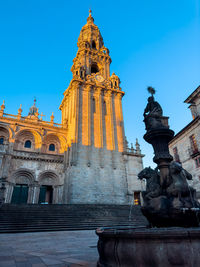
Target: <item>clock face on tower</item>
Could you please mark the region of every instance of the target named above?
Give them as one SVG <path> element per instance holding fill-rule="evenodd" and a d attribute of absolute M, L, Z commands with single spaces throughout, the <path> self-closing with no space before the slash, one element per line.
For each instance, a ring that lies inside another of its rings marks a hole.
<path fill-rule="evenodd" d="M 95 74 L 95 80 L 99 82 L 103 82 L 104 80 L 104 79 L 101 75 L 97 74 L 96 76 Z"/>

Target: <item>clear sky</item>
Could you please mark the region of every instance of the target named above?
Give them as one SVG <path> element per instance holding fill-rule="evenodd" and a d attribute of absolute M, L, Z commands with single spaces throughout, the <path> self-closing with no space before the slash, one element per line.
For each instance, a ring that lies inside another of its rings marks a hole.
<path fill-rule="evenodd" d="M 61 113 L 58 109 L 62 99 L 64 90 L 67 88 L 72 76 L 70 69 L 77 50 L 76 44 L 81 28 L 86 22 L 89 8 L 91 8 L 95 23 L 99 28 L 103 37 L 105 46 L 109 49 L 112 60 L 111 73 L 114 71 L 121 79 L 121 86 L 126 94 L 123 100 L 123 109 L 126 135 L 129 141 L 134 143 L 137 136 L 142 150 L 145 155 L 144 166 L 152 165 L 152 147 L 142 139 L 145 132 L 143 121 L 143 111 L 146 105 L 148 94 L 146 89 L 149 84 L 157 89 L 156 100 L 162 105 L 165 115 L 170 117 L 170 126 L 176 133 L 193 119 L 187 107 L 183 102 L 187 97 L 200 83 L 200 0 L 141 0 L 89 1 L 53 0 L 0 0 L 0 103 L 5 98 L 6 113 L 15 114 L 22 103 L 23 115 L 27 115 L 29 108 L 33 103 L 34 96 L 40 111 L 46 115 L 45 120 L 50 120 L 50 115 L 53 110 L 57 122 L 61 122 Z"/>

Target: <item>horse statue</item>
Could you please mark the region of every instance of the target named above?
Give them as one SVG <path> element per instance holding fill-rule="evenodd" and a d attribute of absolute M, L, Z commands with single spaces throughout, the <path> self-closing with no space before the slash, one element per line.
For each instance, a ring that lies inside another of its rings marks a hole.
<path fill-rule="evenodd" d="M 144 201 L 147 202 L 151 199 L 157 197 L 161 195 L 162 189 L 161 191 L 160 181 L 160 177 L 158 172 L 156 168 L 154 171 L 151 167 L 147 167 L 141 171 L 138 175 L 139 180 L 146 179 L 146 191 L 143 191 L 142 194 Z"/>
<path fill-rule="evenodd" d="M 194 207 L 199 206 L 199 204 L 196 199 L 196 190 L 189 186 L 187 180 L 192 180 L 192 175 L 183 168 L 182 167 L 178 162 L 171 162 L 169 168 L 169 173 L 171 180 L 171 184 L 167 187 L 166 192 L 170 198 L 171 197 L 176 198 L 178 202 L 179 200 L 179 205 L 183 205 L 187 204 L 188 207 Z"/>

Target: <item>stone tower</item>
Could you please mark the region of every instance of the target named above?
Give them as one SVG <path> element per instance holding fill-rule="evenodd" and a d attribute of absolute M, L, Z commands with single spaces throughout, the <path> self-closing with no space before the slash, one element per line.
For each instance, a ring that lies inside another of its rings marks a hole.
<path fill-rule="evenodd" d="M 123 204 L 128 202 L 128 182 L 126 166 L 127 160 L 124 159 L 125 143 L 124 126 L 121 101 L 124 94 L 120 87 L 120 81 L 117 75 L 114 74 L 110 75 L 110 67 L 111 59 L 109 55 L 109 50 L 104 46 L 103 39 L 99 30 L 95 23 L 90 11 L 87 23 L 81 30 L 78 40 L 78 51 L 76 56 L 73 61 L 73 65 L 71 69 L 73 77 L 68 88 L 64 93 L 64 97 L 60 107 L 62 114 L 62 124 L 67 127 L 67 144 L 68 148 L 65 154 L 65 167 L 64 200 L 65 203 L 114 203 Z M 141 162 L 141 155 L 139 159 Z"/>

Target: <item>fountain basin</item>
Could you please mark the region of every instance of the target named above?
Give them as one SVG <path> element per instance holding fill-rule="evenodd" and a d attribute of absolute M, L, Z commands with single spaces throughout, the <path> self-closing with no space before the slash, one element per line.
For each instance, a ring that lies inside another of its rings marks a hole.
<path fill-rule="evenodd" d="M 145 228 L 147 227 L 136 228 L 126 227 L 122 228 L 97 228 L 96 233 L 99 237 L 98 245 L 99 259 L 97 265 L 99 267 L 156 267 L 163 266 L 161 267 L 176 266 L 189 267 L 200 266 L 200 228 L 184 228 L 180 227 L 164 228 Z"/>

